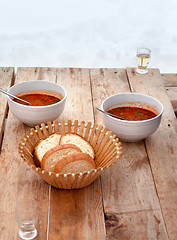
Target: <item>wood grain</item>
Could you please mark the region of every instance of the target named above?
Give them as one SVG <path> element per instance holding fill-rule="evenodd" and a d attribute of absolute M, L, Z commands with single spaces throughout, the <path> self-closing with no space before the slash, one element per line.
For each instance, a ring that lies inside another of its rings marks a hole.
<path fill-rule="evenodd" d="M 90 83 L 89 70 L 87 69 L 79 69 L 67 68 L 63 69 L 61 68 L 57 70 L 57 83 L 60 84 L 66 89 L 67 93 L 67 98 L 64 112 L 61 114 L 60 119 L 64 118 L 62 119 L 69 120 L 67 119 L 76 120 L 88 122 L 90 121 L 93 122 L 94 118 L 93 114 L 92 97 L 90 89 Z"/>
<path fill-rule="evenodd" d="M 103 69 L 47 68 L 18 68 L 15 83 L 32 80 L 45 80 L 59 83 L 65 88 L 68 94 L 65 109 L 57 121 L 73 119 L 86 122 L 91 121 L 102 125 L 102 115 L 94 108 L 99 106 L 106 97 L 116 93 L 133 91 L 148 94 L 159 99 L 164 104 L 164 112 L 161 124 L 158 131 L 144 141 L 137 143 L 128 143 L 122 142 L 123 152 L 121 158 L 98 179 L 87 187 L 77 190 L 61 190 L 51 187 L 46 183 L 28 166 L 21 159 L 18 152 L 18 144 L 26 131 L 31 129 L 17 120 L 9 111 L 4 134 L 0 159 L 0 187 L 1 191 L 0 198 L 0 239 L 18 239 L 18 225 L 15 218 L 15 203 L 18 196 L 27 194 L 37 200 L 39 204 L 39 219 L 37 225 L 38 235 L 36 239 L 67 239 L 82 239 L 86 240 L 119 239 L 136 239 L 161 240 L 176 239 L 177 233 L 177 195 L 176 190 L 177 134 L 177 120 L 174 113 L 176 94 L 176 74 L 160 74 L 158 69 L 149 69 L 149 73 L 145 75 L 138 75 L 135 69 Z M 0 87 L 7 90 L 13 82 L 13 68 L 0 68 Z M 6 96 L 0 93 L 1 102 L 0 111 L 0 139 L 2 138 L 4 122 L 7 112 L 7 105 Z"/>
<path fill-rule="evenodd" d="M 102 175 L 101 179 L 106 228 L 107 239 L 168 239 L 158 199 L 155 188 L 147 155 L 143 141 L 136 143 L 128 143 L 122 142 L 122 149 L 123 153 L 120 159 Z M 107 97 L 114 94 L 124 92 L 129 92 L 130 88 L 125 69 L 92 69 L 90 72 L 94 106 L 100 106 L 103 100 Z M 103 121 L 100 113 L 96 111 L 95 114 L 97 124 Z"/>
<path fill-rule="evenodd" d="M 18 145 L 21 139 L 24 134 L 29 128 L 22 123 L 18 120 L 9 112 L 2 146 L 1 160 L 0 163 L 0 189 L 2 190 L 0 196 L 0 220 L 1 224 L 0 229 L 0 239 L 19 239 L 18 234 L 18 226 L 15 217 L 15 205 L 17 197 L 22 195 L 27 195 L 36 199 L 39 205 L 39 219 L 37 225 L 38 235 L 36 239 L 40 239 L 42 240 L 47 238 L 47 225 L 48 207 L 49 185 L 44 182 L 33 170 L 22 161 L 19 155 L 18 150 Z M 18 68 L 17 71 L 17 76 L 14 83 L 19 83 L 23 81 L 33 80 L 38 79 L 44 79 L 55 82 L 56 78 L 56 73 L 53 73 L 52 69 L 44 68 Z"/>
<path fill-rule="evenodd" d="M 177 114 L 177 87 L 166 87 L 166 91 L 169 98 L 173 107 L 175 114 Z"/>
<path fill-rule="evenodd" d="M 87 187 L 77 190 L 59 190 L 55 188 L 52 188 L 51 195 L 50 218 L 49 239 L 81 239 L 85 240 L 96 239 L 105 239 L 104 219 L 102 201 L 100 181 L 98 178 L 96 181 Z M 92 97 L 91 98 L 89 71 L 86 69 L 66 69 L 57 69 L 57 83 L 62 85 L 67 90 L 67 101 L 64 112 L 59 119 L 63 119 L 67 120 L 70 119 L 88 122 L 89 121 L 93 122 Z"/>
<path fill-rule="evenodd" d="M 161 74 L 161 76 L 163 80 L 166 87 L 177 87 L 177 74 L 175 73 L 171 74 Z"/>
<path fill-rule="evenodd" d="M 128 240 L 131 239 L 136 239 L 140 240 L 145 239 L 149 239 L 153 240 L 157 239 L 161 240 L 168 239 L 166 235 L 165 233 L 164 235 L 164 224 L 160 222 L 161 216 L 159 216 L 159 210 L 148 210 L 144 211 L 140 211 L 132 212 L 121 213 L 115 214 L 111 212 L 107 213 L 105 221 L 106 221 L 107 237 L 108 235 L 107 239 L 115 240 L 119 239 L 123 240 L 124 239 Z"/>
<path fill-rule="evenodd" d="M 173 107 L 174 111 L 177 117 L 177 74 L 173 73 L 175 74 L 161 74 L 161 76 L 164 82 L 166 89 L 168 97 L 169 97 Z"/>
<path fill-rule="evenodd" d="M 14 78 L 14 69 L 12 68 L 2 68 L 1 66 L 0 71 L 0 88 L 1 88 L 7 91 L 9 89 L 13 82 Z M 1 145 L 3 133 L 4 128 L 5 120 L 7 113 L 8 109 L 7 104 L 7 96 L 1 92 L 0 93 L 0 147 Z"/>
<path fill-rule="evenodd" d="M 160 100 L 164 107 L 164 111 L 161 124 L 158 130 L 148 138 L 147 138 L 145 142 L 148 155 L 158 195 L 161 206 L 162 211 L 169 238 L 170 239 L 176 239 L 177 233 L 177 206 L 176 177 L 177 149 L 176 143 L 177 141 L 177 133 L 176 135 L 177 127 L 177 121 L 169 98 L 167 95 L 163 80 L 158 69 L 149 70 L 148 74 L 143 76 L 136 74 L 135 69 L 127 69 L 128 76 L 130 83 L 131 87 L 135 92 L 139 92 L 150 95 Z"/>

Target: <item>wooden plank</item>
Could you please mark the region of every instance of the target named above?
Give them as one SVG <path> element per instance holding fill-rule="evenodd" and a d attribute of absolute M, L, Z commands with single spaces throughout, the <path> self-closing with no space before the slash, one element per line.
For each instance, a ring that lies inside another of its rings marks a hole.
<path fill-rule="evenodd" d="M 148 138 L 147 138 L 145 142 L 148 155 L 159 199 L 169 239 L 176 239 L 177 233 L 177 206 L 176 177 L 177 151 L 177 145 L 176 147 L 177 137 L 176 131 L 177 127 L 176 123 L 177 124 L 174 112 L 169 98 L 167 95 L 163 80 L 158 69 L 153 70 L 149 69 L 149 73 L 143 76 L 136 73 L 135 69 L 127 69 L 127 72 L 132 90 L 135 92 L 139 92 L 150 95 L 160 100 L 164 107 L 164 111 L 161 124 L 158 130 Z"/>
<path fill-rule="evenodd" d="M 17 79 L 20 78 L 20 82 L 26 81 L 39 80 L 44 80 L 49 81 L 56 82 L 56 68 L 43 67 L 29 67 L 23 68 L 20 67 L 16 70 L 18 70 Z"/>
<path fill-rule="evenodd" d="M 174 110 L 177 115 L 177 87 L 166 87 L 167 94 L 172 104 Z"/>
<path fill-rule="evenodd" d="M 67 98 L 65 107 L 64 111 L 60 117 L 60 119 L 64 119 L 66 120 L 70 119 L 73 120 L 78 119 L 76 120 L 82 121 L 82 120 L 87 122 L 89 121 L 93 122 L 94 118 L 93 115 L 92 98 L 90 90 L 90 84 L 89 71 L 86 69 L 76 69 L 70 68 L 62 69 L 62 68 L 57 70 L 57 83 L 60 84 L 66 89 L 67 93 Z"/>
<path fill-rule="evenodd" d="M 104 219 L 101 192 L 100 180 L 99 179 L 90 185 L 84 188 L 76 190 L 59 190 L 52 187 L 51 196 L 50 216 L 49 235 L 49 239 L 81 239 L 85 240 L 96 239 L 105 239 Z M 67 89 L 67 101 L 64 112 L 59 119 L 72 120 L 77 119 L 80 121 L 89 121 L 93 122 L 92 101 L 90 89 L 90 84 L 89 71 L 86 69 L 58 69 L 57 74 L 57 82 Z"/>
<path fill-rule="evenodd" d="M 168 238 L 164 232 L 164 223 L 161 223 L 160 220 L 162 218 L 161 213 L 159 216 L 159 210 L 150 210 L 146 210 L 146 212 L 142 211 L 130 212 L 114 214 L 108 215 L 107 213 L 108 219 L 106 219 L 107 239 L 115 240 L 119 239 L 124 240 L 124 239 L 129 240 L 139 239 L 160 240 L 168 239 Z"/>
<path fill-rule="evenodd" d="M 24 134 L 29 128 L 22 123 L 18 120 L 9 112 L 3 142 L 0 163 L 0 187 L 1 191 L 0 198 L 0 239 L 18 239 L 18 228 L 19 228 L 15 219 L 15 203 L 18 196 L 26 194 L 36 199 L 39 205 L 39 219 L 37 225 L 38 235 L 37 239 L 47 239 L 47 219 L 48 213 L 49 189 L 49 185 L 42 180 L 33 170 L 22 161 L 19 155 L 18 150 L 18 145 L 21 139 Z M 44 79 L 55 82 L 56 78 L 56 70 L 49 69 L 45 68 L 19 68 L 17 71 L 17 76 L 14 83 L 19 83 L 23 81 L 33 80 L 38 79 Z"/>
<path fill-rule="evenodd" d="M 161 74 L 161 76 L 163 80 L 166 87 L 166 89 L 168 96 L 169 97 L 173 107 L 174 111 L 177 117 L 177 74 L 173 73 L 175 74 Z"/>
<path fill-rule="evenodd" d="M 12 68 L 5 68 L 1 67 L 0 70 L 0 88 L 1 88 L 7 91 L 10 87 L 12 84 L 14 76 L 14 69 Z M 5 120 L 7 113 L 7 98 L 5 94 L 1 93 L 0 94 L 0 127 L 0 146 L 1 144 L 2 138 L 4 127 Z"/>
<path fill-rule="evenodd" d="M 136 143 L 128 143 L 122 142 L 122 146 L 123 154 L 119 160 L 103 174 L 101 178 L 106 227 L 107 239 L 168 239 L 157 195 L 156 193 L 152 175 L 143 141 Z M 92 69 L 90 72 L 94 106 L 100 106 L 102 101 L 107 97 L 113 94 L 124 92 L 129 92 L 130 90 L 125 69 Z M 100 123 L 103 121 L 100 113 L 96 111 L 96 122 Z"/>
<path fill-rule="evenodd" d="M 165 86 L 168 87 L 177 87 L 177 74 L 173 73 L 174 74 L 161 74 L 162 78 L 164 81 Z"/>

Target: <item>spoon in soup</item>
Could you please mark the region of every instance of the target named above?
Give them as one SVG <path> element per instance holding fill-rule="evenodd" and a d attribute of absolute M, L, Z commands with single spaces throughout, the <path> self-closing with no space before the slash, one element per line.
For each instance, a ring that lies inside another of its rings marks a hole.
<path fill-rule="evenodd" d="M 29 105 L 31 105 L 29 102 L 22 99 L 7 92 L 1 88 L 0 87 L 0 91 L 5 94 L 13 98 L 18 99 L 18 100 L 23 102 Z"/>
<path fill-rule="evenodd" d="M 102 110 L 97 107 L 96 108 L 96 109 L 103 113 L 107 115 L 111 115 L 110 116 L 123 120 L 127 120 L 123 118 L 115 115 Z"/>

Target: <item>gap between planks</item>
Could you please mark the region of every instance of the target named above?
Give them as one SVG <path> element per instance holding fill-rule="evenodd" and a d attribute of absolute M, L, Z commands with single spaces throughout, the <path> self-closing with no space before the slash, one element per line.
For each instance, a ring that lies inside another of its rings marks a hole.
<path fill-rule="evenodd" d="M 151 173 L 153 180 L 156 193 L 157 197 L 158 197 L 158 201 L 160 208 L 161 214 L 162 212 L 162 211 L 160 203 L 158 194 L 157 189 L 156 187 L 154 178 L 151 165 L 150 163 L 149 156 L 148 154 L 146 144 L 144 139 L 143 141 L 145 150 L 149 164 L 151 172 Z M 128 83 L 130 88 L 131 93 L 132 91 L 131 82 L 130 82 L 127 71 L 126 69 L 126 74 Z M 162 213 L 163 219 L 164 221 L 164 217 Z M 165 221 L 164 222 L 165 224 Z M 165 226 L 166 228 L 166 225 Z"/>
<path fill-rule="evenodd" d="M 145 149 L 145 150 L 149 164 L 151 172 L 153 179 L 155 189 L 158 199 L 158 201 L 160 208 L 163 218 L 164 221 L 164 218 L 161 207 L 159 198 L 157 190 L 155 183 L 154 176 L 152 171 L 152 167 L 151 166 L 149 157 L 145 141 L 144 139 L 143 141 Z M 131 93 L 132 91 L 131 83 L 128 76 L 127 69 L 126 71 L 127 79 L 130 87 Z M 165 224 L 165 221 L 164 222 Z M 166 225 L 165 226 L 166 228 Z"/>
<path fill-rule="evenodd" d="M 1 155 L 2 146 L 3 142 L 4 134 L 6 128 L 6 124 L 9 112 L 9 109 L 8 102 L 6 102 L 6 105 L 4 113 L 4 117 L 2 121 L 2 126 L 0 136 L 0 153 Z M 14 85 L 16 75 L 15 72 L 15 68 L 11 68 L 13 69 L 12 71 L 12 75 L 10 83 L 10 87 Z M 7 90 L 6 88 L 5 90 Z"/>
<path fill-rule="evenodd" d="M 51 184 L 49 187 L 49 193 L 48 206 L 48 211 L 47 224 L 47 237 L 46 235 L 47 238 L 46 239 L 48 240 L 49 234 L 49 229 L 50 225 L 49 227 L 50 219 L 50 205 L 51 191 Z"/>
<path fill-rule="evenodd" d="M 159 206 L 161 213 L 163 221 L 165 228 L 166 233 L 169 240 L 169 235 L 167 229 L 167 227 L 165 219 L 163 212 L 162 206 L 161 206 L 160 202 L 160 198 L 158 192 L 157 186 L 156 186 L 154 177 L 152 167 L 150 163 L 150 159 L 147 149 L 146 142 L 144 139 L 143 141 L 145 149 L 145 150 L 149 164 L 151 173 L 153 180 L 154 187 L 156 192 L 157 197 Z M 160 75 L 161 77 L 164 81 L 164 86 L 166 90 L 166 92 L 170 100 L 171 104 L 172 104 L 171 100 L 167 92 L 167 88 L 169 87 L 166 87 L 165 83 L 168 85 L 168 83 L 166 83 L 164 78 L 164 74 L 163 77 L 161 73 Z M 133 89 L 133 87 L 131 87 L 131 82 L 128 76 L 128 73 L 126 68 L 127 79 L 129 83 L 130 87 L 130 89 Z M 175 111 L 173 107 L 174 113 Z M 147 210 L 148 212 L 148 209 Z"/>
<path fill-rule="evenodd" d="M 91 74 L 90 73 L 91 69 L 89 69 L 89 74 L 90 88 L 91 93 L 92 105 L 92 109 L 94 121 L 94 124 L 96 122 L 95 117 L 94 111 L 94 107 L 93 94 L 92 87 Z M 102 190 L 101 191 L 102 193 Z"/>
<path fill-rule="evenodd" d="M 167 234 L 169 240 L 168 232 L 167 232 L 167 228 L 165 220 L 162 209 L 160 202 L 160 201 L 157 189 L 155 182 L 155 181 L 152 169 L 149 158 L 149 156 L 146 145 L 145 140 L 143 140 L 144 144 L 145 150 L 149 164 L 151 172 L 152 178 L 153 178 L 154 186 L 156 193 L 158 201 L 158 202 L 160 209 L 164 224 L 166 233 L 167 233 Z"/>

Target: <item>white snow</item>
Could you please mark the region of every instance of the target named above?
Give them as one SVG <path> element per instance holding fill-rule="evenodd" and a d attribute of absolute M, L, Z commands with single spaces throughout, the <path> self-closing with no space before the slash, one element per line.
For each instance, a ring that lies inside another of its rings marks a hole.
<path fill-rule="evenodd" d="M 0 66 L 36 66 L 71 67 L 136 67 L 136 49 L 139 47 L 149 47 L 153 53 L 149 67 L 154 68 L 159 68 L 161 72 L 166 72 L 177 73 L 177 1 L 173 0 L 151 0 L 147 1 L 139 0 L 89 0 L 85 1 L 77 0 L 72 1 L 66 0 L 14 0 L 8 0 L 4 1 L 0 0 L 0 7 L 1 11 L 0 18 Z"/>

